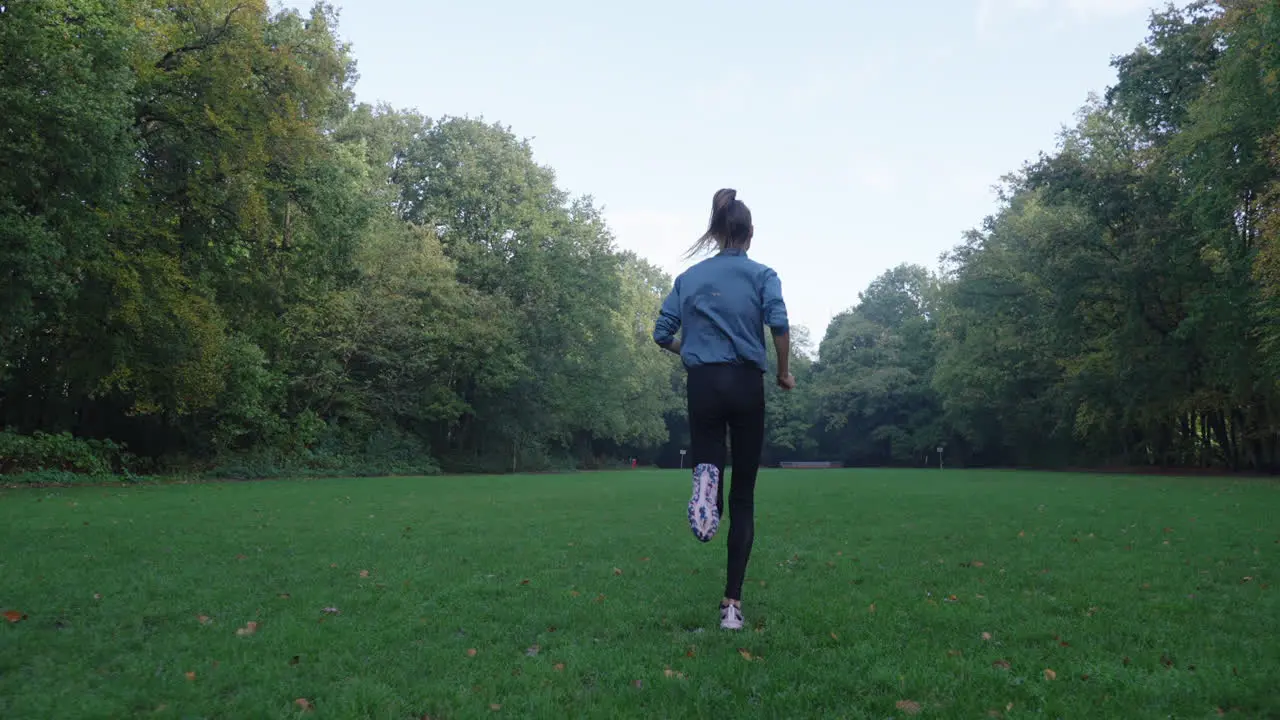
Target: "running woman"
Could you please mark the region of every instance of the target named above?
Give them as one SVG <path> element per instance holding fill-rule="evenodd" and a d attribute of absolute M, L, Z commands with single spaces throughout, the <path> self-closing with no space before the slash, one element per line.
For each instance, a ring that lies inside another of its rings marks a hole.
<path fill-rule="evenodd" d="M 687 404 L 691 438 L 693 488 L 687 514 L 693 534 L 704 543 L 716 535 L 724 507 L 722 479 L 727 461 L 726 429 L 732 450 L 732 480 L 729 495 L 727 582 L 720 608 L 722 629 L 740 630 L 744 625 L 740 599 L 754 535 L 754 492 L 764 439 L 765 409 L 764 374 L 769 372 L 764 327 L 771 328 L 777 355 L 777 384 L 786 391 L 796 387 L 789 369 L 789 324 L 779 278 L 772 269 L 746 257 L 754 234 L 751 212 L 731 188 L 715 193 L 709 227 L 688 253 L 690 257 L 713 250 L 718 252 L 678 275 L 656 322 L 653 338 L 658 345 L 680 356 L 687 370 Z"/>

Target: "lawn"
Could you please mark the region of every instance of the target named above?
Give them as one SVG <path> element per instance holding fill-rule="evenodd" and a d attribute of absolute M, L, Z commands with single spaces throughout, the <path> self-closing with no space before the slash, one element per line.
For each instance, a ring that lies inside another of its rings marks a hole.
<path fill-rule="evenodd" d="M 717 611 L 724 575 L 724 539 L 702 546 L 686 527 L 684 473 L 638 471 L 557 476 L 364 479 L 105 488 L 0 490 L 0 609 L 26 616 L 0 625 L 0 718 L 155 718 L 782 717 L 1156 717 L 1280 717 L 1280 485 L 1266 480 L 1190 479 L 962 471 L 768 471 L 760 479 L 756 544 L 744 600 L 748 631 L 720 632 Z"/>

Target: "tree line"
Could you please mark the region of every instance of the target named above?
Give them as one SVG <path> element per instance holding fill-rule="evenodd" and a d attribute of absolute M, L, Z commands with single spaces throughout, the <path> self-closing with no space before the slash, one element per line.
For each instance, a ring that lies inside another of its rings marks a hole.
<path fill-rule="evenodd" d="M 650 340 L 653 319 L 672 279 L 640 256 L 618 249 L 594 199 L 567 194 L 525 141 L 500 124 L 356 102 L 353 51 L 337 39 L 333 9 L 271 11 L 263 0 L 51 0 L 0 5 L 0 355 L 0 472 L 194 469 L 229 475 L 538 470 L 640 462 L 675 466 L 687 441 L 681 367 Z M 1153 14 L 1147 41 L 1115 62 L 1117 83 L 1085 106 L 1056 148 L 1003 179 L 1000 209 L 947 254 L 939 272 L 908 265 L 888 270 L 831 323 L 816 348 L 803 328 L 793 328 L 797 392 L 769 392 L 767 461 L 833 458 L 854 465 L 932 465 L 940 445 L 950 462 L 968 465 L 1176 465 L 1276 471 L 1280 466 L 1280 215 L 1280 8 L 1265 0 L 1222 0 Z"/>

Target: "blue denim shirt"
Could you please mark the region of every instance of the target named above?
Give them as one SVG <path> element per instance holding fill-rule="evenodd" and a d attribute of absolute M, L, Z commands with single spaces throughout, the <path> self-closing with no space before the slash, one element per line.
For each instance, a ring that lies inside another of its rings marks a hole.
<path fill-rule="evenodd" d="M 663 303 L 653 334 L 654 341 L 665 348 L 682 329 L 681 358 L 686 367 L 721 363 L 754 365 L 767 372 L 768 366 L 764 327 L 769 326 L 775 335 L 785 334 L 790 327 L 778 275 L 771 268 L 751 260 L 742 249 L 726 249 L 688 269 L 675 279 L 673 289 Z"/>

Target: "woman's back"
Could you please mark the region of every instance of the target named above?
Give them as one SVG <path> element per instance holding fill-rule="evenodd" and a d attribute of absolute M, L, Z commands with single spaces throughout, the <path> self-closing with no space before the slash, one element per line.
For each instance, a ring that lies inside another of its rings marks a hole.
<path fill-rule="evenodd" d="M 681 359 L 689 367 L 711 364 L 752 364 L 764 371 L 768 369 L 763 327 L 767 324 L 775 334 L 788 331 L 788 321 L 778 276 L 772 269 L 749 258 L 744 248 L 726 248 L 716 255 L 700 262 L 677 277 L 672 292 L 664 303 L 655 331 L 655 341 L 663 345 L 675 336 L 676 331 L 683 328 Z"/>

